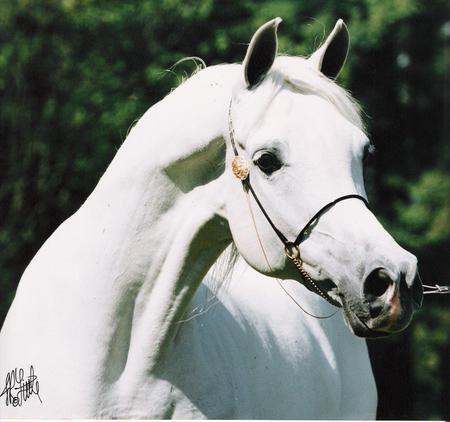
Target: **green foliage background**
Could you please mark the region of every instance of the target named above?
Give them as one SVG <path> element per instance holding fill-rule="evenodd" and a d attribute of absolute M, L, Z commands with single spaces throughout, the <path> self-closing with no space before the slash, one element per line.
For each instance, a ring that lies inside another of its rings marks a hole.
<path fill-rule="evenodd" d="M 367 185 L 373 208 L 384 224 L 399 242 L 418 256 L 423 281 L 449 284 L 450 217 L 449 78 L 450 50 L 450 16 L 448 0 L 283 0 L 279 1 L 161 0 L 0 0 L 0 321 L 5 316 L 21 274 L 40 246 L 58 225 L 78 208 L 93 188 L 125 137 L 129 126 L 151 105 L 159 100 L 178 84 L 180 78 L 192 72 L 192 64 L 184 63 L 172 71 L 166 71 L 178 60 L 187 56 L 201 56 L 208 64 L 241 61 L 248 41 L 257 26 L 276 15 L 285 19 L 279 31 L 281 53 L 308 55 L 317 47 L 339 16 L 347 22 L 351 35 L 351 52 L 340 81 L 363 105 L 370 135 L 378 150 L 367 176 Z M 450 389 L 450 313 L 448 297 L 427 297 L 411 328 L 399 335 L 369 343 L 379 391 L 379 418 L 449 419 Z"/>

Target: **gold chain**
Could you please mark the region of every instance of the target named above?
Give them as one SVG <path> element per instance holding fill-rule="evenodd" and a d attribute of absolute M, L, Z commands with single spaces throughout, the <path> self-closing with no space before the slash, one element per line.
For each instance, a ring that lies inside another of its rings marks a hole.
<path fill-rule="evenodd" d="M 317 294 L 318 294 L 324 299 L 331 304 L 335 306 L 337 305 L 326 295 L 324 293 L 317 285 L 314 281 L 309 275 L 303 267 L 303 262 L 301 259 L 297 258 L 293 257 L 295 258 L 291 258 L 292 261 L 299 271 L 302 277 L 313 287 Z"/>

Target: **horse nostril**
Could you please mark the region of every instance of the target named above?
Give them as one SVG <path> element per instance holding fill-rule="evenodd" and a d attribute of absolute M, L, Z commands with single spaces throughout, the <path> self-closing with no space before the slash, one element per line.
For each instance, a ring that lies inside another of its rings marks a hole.
<path fill-rule="evenodd" d="M 363 292 L 365 297 L 370 300 L 374 300 L 379 297 L 383 296 L 388 289 L 394 282 L 389 276 L 387 272 L 382 268 L 378 268 L 373 270 L 366 279 L 363 286 Z"/>

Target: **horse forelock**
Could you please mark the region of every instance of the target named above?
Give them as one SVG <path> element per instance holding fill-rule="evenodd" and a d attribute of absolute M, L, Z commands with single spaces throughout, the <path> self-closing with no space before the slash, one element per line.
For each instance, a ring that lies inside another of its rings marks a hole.
<path fill-rule="evenodd" d="M 316 95 L 331 103 L 346 119 L 363 131 L 365 131 L 365 126 L 361 114 L 361 108 L 357 102 L 348 91 L 340 86 L 333 80 L 328 78 L 320 72 L 310 66 L 307 58 L 287 56 L 278 56 L 268 76 L 273 81 L 275 86 L 286 85 L 297 90 L 300 94 Z"/>

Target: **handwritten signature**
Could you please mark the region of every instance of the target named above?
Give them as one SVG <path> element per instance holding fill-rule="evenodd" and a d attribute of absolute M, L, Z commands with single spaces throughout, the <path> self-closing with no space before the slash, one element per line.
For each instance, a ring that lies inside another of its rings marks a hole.
<path fill-rule="evenodd" d="M 18 369 L 16 368 L 12 370 L 7 374 L 4 388 L 0 395 L 0 397 L 5 396 L 6 398 L 6 406 L 12 405 L 13 407 L 22 406 L 23 402 L 27 401 L 34 393 L 38 398 L 41 403 L 43 403 L 39 395 L 39 381 L 37 381 L 37 377 L 34 372 L 34 368 L 31 364 L 29 374 L 26 378 L 23 368 Z"/>

